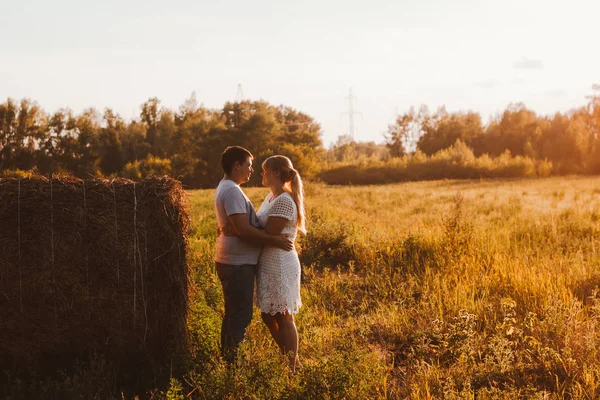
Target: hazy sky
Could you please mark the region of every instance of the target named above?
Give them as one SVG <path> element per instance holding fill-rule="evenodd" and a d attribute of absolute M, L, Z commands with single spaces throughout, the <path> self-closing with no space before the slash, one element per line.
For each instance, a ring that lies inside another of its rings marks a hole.
<path fill-rule="evenodd" d="M 597 28 L 600 23 L 600 0 L 452 0 L 241 1 L 172 0 L 168 1 L 0 0 L 0 101 L 30 97 L 50 113 L 67 106 L 77 113 L 88 107 L 111 107 L 127 120 L 139 114 L 139 106 L 150 97 L 157 96 L 165 107 L 176 110 L 194 90 L 200 103 L 209 108 L 220 108 L 227 100 L 235 100 L 239 82 L 246 98 L 287 105 L 313 116 L 322 126 L 324 144 L 328 145 L 347 132 L 348 89 L 352 87 L 357 100 L 354 108 L 363 114 L 355 116 L 356 140 L 380 142 L 396 112 L 404 112 L 412 105 L 427 104 L 432 111 L 444 104 L 449 111 L 470 110 L 481 112 L 484 122 L 512 102 L 523 102 L 538 113 L 549 114 L 585 104 L 593 83 L 600 83 L 600 57 Z"/>

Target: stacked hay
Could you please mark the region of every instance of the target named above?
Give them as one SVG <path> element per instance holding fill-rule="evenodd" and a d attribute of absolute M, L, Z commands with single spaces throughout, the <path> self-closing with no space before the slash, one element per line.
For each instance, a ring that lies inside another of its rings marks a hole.
<path fill-rule="evenodd" d="M 178 182 L 166 177 L 153 177 L 137 183 L 127 180 L 80 180 L 73 178 L 50 179 L 35 177 L 28 179 L 0 179 L 0 371 L 7 371 L 13 376 L 34 371 L 36 375 L 52 373 L 58 369 L 69 369 L 76 363 L 100 356 L 112 365 L 121 385 L 146 385 L 155 383 L 171 373 L 174 366 L 181 365 L 187 346 L 186 314 L 187 310 L 187 288 L 186 239 L 188 220 L 184 205 L 185 194 Z"/>

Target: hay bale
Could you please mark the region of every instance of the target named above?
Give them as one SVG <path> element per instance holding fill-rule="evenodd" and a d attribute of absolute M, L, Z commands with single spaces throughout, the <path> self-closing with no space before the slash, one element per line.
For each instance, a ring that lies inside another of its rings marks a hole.
<path fill-rule="evenodd" d="M 186 323 L 188 278 L 186 261 L 188 217 L 185 207 L 185 194 L 178 182 L 167 177 L 150 177 L 138 183 L 122 179 L 112 180 L 32 177 L 25 179 L 0 178 L 0 371 L 8 371 L 13 377 L 33 371 L 38 375 L 73 367 L 74 363 L 100 355 L 113 366 L 121 386 L 146 386 L 154 384 L 172 372 L 172 368 L 181 364 L 188 347 Z"/>

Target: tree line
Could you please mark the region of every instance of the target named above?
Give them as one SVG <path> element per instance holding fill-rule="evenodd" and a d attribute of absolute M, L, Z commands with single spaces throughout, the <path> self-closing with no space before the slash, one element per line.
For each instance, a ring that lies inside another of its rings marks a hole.
<path fill-rule="evenodd" d="M 171 175 L 179 179 L 189 188 L 213 187 L 222 175 L 219 162 L 220 154 L 227 145 L 235 144 L 250 148 L 255 157 L 255 165 L 259 165 L 265 158 L 275 153 L 288 155 L 305 174 L 313 176 L 319 166 L 317 160 L 322 159 L 324 151 L 320 135 L 320 126 L 308 115 L 287 106 L 275 106 L 263 101 L 226 102 L 221 109 L 210 109 L 198 105 L 194 94 L 175 111 L 161 106 L 158 98 L 151 98 L 141 105 L 139 117 L 127 122 L 119 115 L 107 107 L 102 114 L 92 107 L 76 115 L 71 109 L 61 109 L 51 114 L 44 111 L 36 102 L 24 98 L 20 102 L 10 99 L 0 105 L 0 171 L 34 171 L 41 174 L 68 174 L 83 178 L 91 176 L 121 176 L 136 179 L 150 173 Z M 260 174 L 254 174 L 252 183 L 260 184 Z"/>
<path fill-rule="evenodd" d="M 587 105 L 570 111 L 542 117 L 521 104 L 512 104 L 484 125 L 479 114 L 471 111 L 449 112 L 442 106 L 432 113 L 424 106 L 401 113 L 389 127 L 384 145 L 373 142 L 356 142 L 343 135 L 328 151 L 323 148 L 320 125 L 307 114 L 284 105 L 274 106 L 265 101 L 226 102 L 221 109 L 210 109 L 198 104 L 194 94 L 175 111 L 162 106 L 157 98 L 151 98 L 141 105 L 139 117 L 126 121 L 111 109 L 105 109 L 103 113 L 91 108 L 76 115 L 71 109 L 61 109 L 51 114 L 44 111 L 36 102 L 26 99 L 19 101 L 9 99 L 0 105 L 0 172 L 33 170 L 41 174 L 70 174 L 83 178 L 91 176 L 120 176 L 137 179 L 147 174 L 170 174 L 191 188 L 213 187 L 222 175 L 219 165 L 220 154 L 227 145 L 236 144 L 249 148 L 255 156 L 255 166 L 259 166 L 266 157 L 276 153 L 288 155 L 306 178 L 319 177 L 327 182 L 326 176 L 345 175 L 334 182 L 365 181 L 347 175 L 360 172 L 361 168 L 347 169 L 348 165 L 356 165 L 370 161 L 377 162 L 377 175 L 386 182 L 395 180 L 388 175 L 402 172 L 407 179 L 446 177 L 449 165 L 461 165 L 451 176 L 470 177 L 484 171 L 494 176 L 543 170 L 545 174 L 600 173 L 600 96 L 592 97 Z M 250 184 L 260 184 L 260 175 L 255 173 Z"/>
<path fill-rule="evenodd" d="M 594 96 L 587 105 L 564 113 L 556 113 L 551 116 L 540 116 L 520 103 L 509 105 L 506 110 L 493 118 L 484 126 L 478 113 L 468 111 L 450 113 L 442 106 L 433 114 L 424 105 L 417 110 L 413 108 L 397 117 L 395 123 L 389 127 L 387 139 L 391 157 L 401 157 L 415 150 L 430 156 L 453 146 L 459 141 L 467 145 L 476 157 L 487 155 L 493 158 L 506 154 L 529 158 L 533 160 L 543 160 L 552 163 L 552 173 L 557 174 L 600 173 L 600 97 Z"/>

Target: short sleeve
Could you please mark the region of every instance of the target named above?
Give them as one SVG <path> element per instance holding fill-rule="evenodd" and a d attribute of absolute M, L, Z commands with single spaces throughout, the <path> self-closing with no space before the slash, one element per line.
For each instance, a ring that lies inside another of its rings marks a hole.
<path fill-rule="evenodd" d="M 247 206 L 247 202 L 246 198 L 239 188 L 233 187 L 226 191 L 223 195 L 223 205 L 227 215 L 228 216 L 235 214 L 248 214 Z"/>
<path fill-rule="evenodd" d="M 288 196 L 284 195 L 280 195 L 274 201 L 272 207 L 269 212 L 269 217 L 281 217 L 291 221 L 295 216 L 295 212 L 294 201 Z"/>

